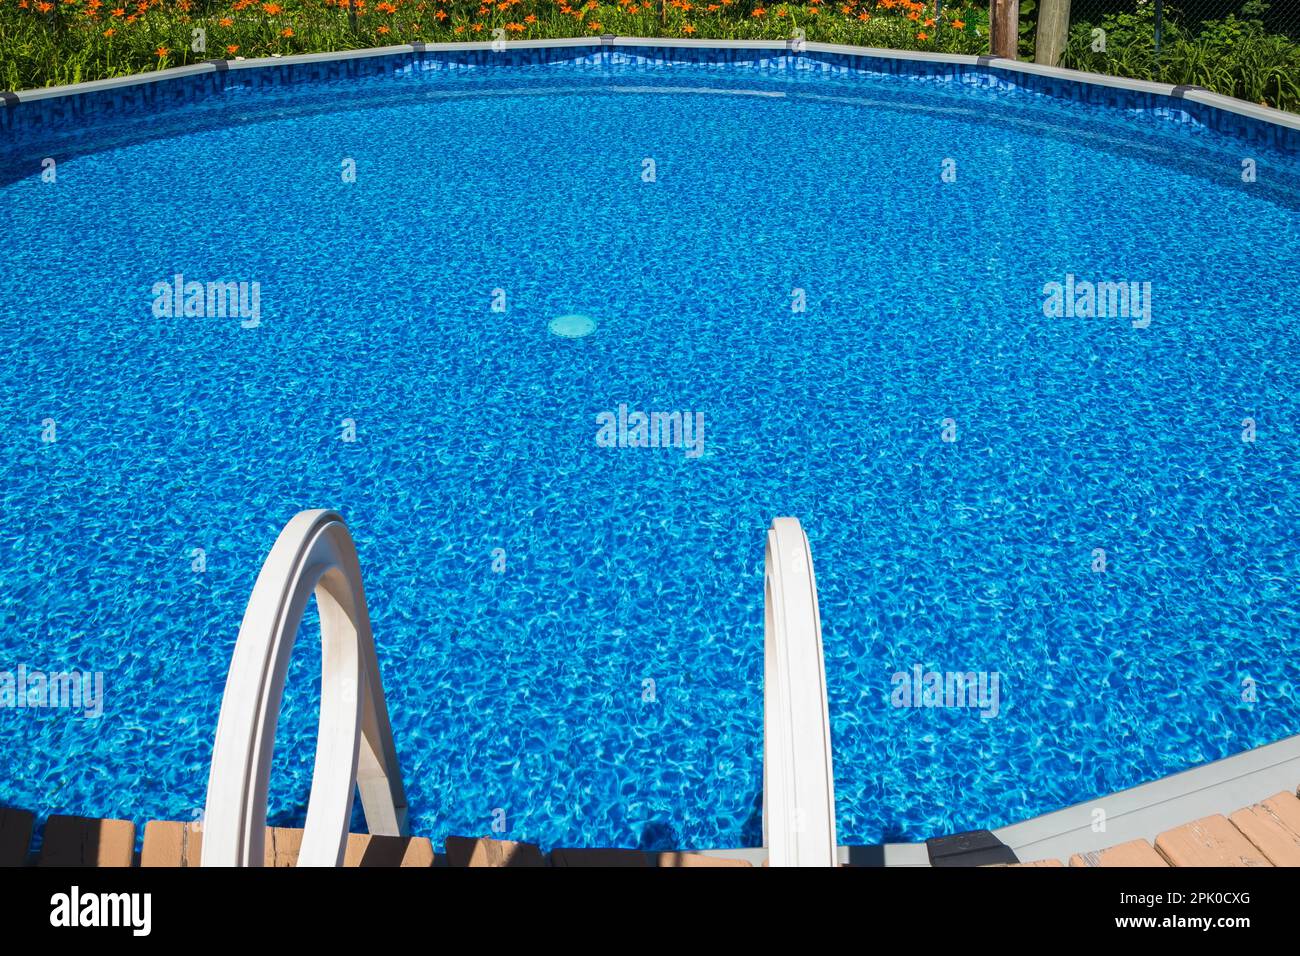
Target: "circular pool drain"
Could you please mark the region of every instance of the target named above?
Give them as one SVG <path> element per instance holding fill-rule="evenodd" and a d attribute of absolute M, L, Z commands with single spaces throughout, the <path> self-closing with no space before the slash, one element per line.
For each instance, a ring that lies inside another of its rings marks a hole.
<path fill-rule="evenodd" d="M 596 330 L 596 322 L 588 316 L 579 314 L 571 314 L 557 317 L 551 320 L 548 327 L 553 334 L 568 338 L 576 338 L 585 337 Z"/>

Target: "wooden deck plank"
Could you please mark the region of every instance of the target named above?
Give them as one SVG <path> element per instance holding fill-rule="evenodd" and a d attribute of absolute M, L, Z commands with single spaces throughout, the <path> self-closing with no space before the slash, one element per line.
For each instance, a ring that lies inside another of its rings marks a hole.
<path fill-rule="evenodd" d="M 431 841 L 420 837 L 393 837 L 354 833 L 349 835 L 343 867 L 431 867 L 435 861 Z M 145 828 L 141 865 L 147 867 L 197 867 L 201 860 L 202 832 L 196 824 L 164 821 L 150 821 Z M 296 865 L 301 846 L 303 830 L 290 828 L 268 828 L 265 842 L 264 867 L 287 867 Z"/>
<path fill-rule="evenodd" d="M 427 868 L 434 866 L 435 856 L 431 840 L 423 837 L 405 837 L 353 833 L 349 836 L 343 867 L 380 868 Z"/>
<path fill-rule="evenodd" d="M 981 864 L 978 868 L 1023 868 L 1062 867 L 1063 865 L 1060 860 L 1051 858 L 1028 862 L 1006 863 L 991 863 Z"/>
<path fill-rule="evenodd" d="M 641 850 L 623 849 L 595 849 L 563 848 L 552 850 L 551 857 L 552 866 L 560 867 L 648 867 L 650 863 L 647 854 Z"/>
<path fill-rule="evenodd" d="M 300 829 L 273 827 L 268 827 L 264 844 L 264 867 L 271 868 L 295 867 L 300 853 L 304 831 Z"/>
<path fill-rule="evenodd" d="M 1025 867 L 1032 868 L 1049 867 L 1062 867 L 1063 865 L 1059 859 L 1045 859 L 1041 860 L 1028 862 L 1023 862 L 1012 864 L 1005 864 L 1008 868 Z"/>
<path fill-rule="evenodd" d="M 1182 867 L 1211 866 L 1224 867 L 1266 867 L 1272 865 L 1250 841 L 1222 814 L 1216 814 L 1159 834 L 1155 844 L 1157 851 L 1172 865 Z"/>
<path fill-rule="evenodd" d="M 1300 835 L 1300 801 L 1295 793 L 1283 792 L 1264 800 L 1262 804 L 1286 826 L 1296 833 Z"/>
<path fill-rule="evenodd" d="M 1098 851 L 1091 851 L 1071 856 L 1069 862 L 1070 867 L 1170 867 L 1169 862 L 1155 850 L 1150 843 L 1144 840 L 1134 840 Z"/>
<path fill-rule="evenodd" d="M 689 852 L 660 852 L 657 858 L 657 866 L 667 868 L 690 867 L 752 867 L 748 860 L 721 857 Z"/>
<path fill-rule="evenodd" d="M 141 867 L 198 867 L 200 862 L 201 833 L 193 823 L 166 821 L 148 821 L 145 826 L 141 859 Z"/>
<path fill-rule="evenodd" d="M 26 811 L 14 809 L 0 809 L 0 867 L 18 867 L 26 864 L 34 826 L 35 815 Z"/>
<path fill-rule="evenodd" d="M 445 844 L 448 867 L 545 867 L 546 861 L 541 850 L 535 845 L 512 841 L 451 836 L 446 838 Z"/>
<path fill-rule="evenodd" d="M 1240 810 L 1230 815 L 1229 819 L 1242 833 L 1274 866 L 1300 866 L 1300 833 L 1288 823 L 1288 818 L 1300 825 L 1300 800 L 1290 793 L 1281 793 L 1262 802 Z"/>
<path fill-rule="evenodd" d="M 47 820 L 44 832 L 42 849 L 38 865 L 44 867 L 131 867 L 134 861 L 135 825 L 131 821 L 56 815 Z"/>

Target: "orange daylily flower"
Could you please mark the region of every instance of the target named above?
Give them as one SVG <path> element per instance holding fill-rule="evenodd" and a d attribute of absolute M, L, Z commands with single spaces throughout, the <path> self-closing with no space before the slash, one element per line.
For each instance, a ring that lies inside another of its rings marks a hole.
<path fill-rule="evenodd" d="M 286 28 L 280 31 L 280 36 L 286 38 L 294 36 L 294 31 L 290 28 Z"/>
<path fill-rule="evenodd" d="M 156 49 L 155 53 L 157 57 L 162 58 L 166 57 L 170 52 L 169 48 L 161 46 Z"/>
<path fill-rule="evenodd" d="M 223 18 L 219 20 L 219 26 L 225 27 L 229 27 L 233 25 L 233 20 L 230 18 Z"/>
<path fill-rule="evenodd" d="M 235 54 L 238 50 L 240 46 L 233 44 L 225 46 L 225 49 L 228 54 Z"/>

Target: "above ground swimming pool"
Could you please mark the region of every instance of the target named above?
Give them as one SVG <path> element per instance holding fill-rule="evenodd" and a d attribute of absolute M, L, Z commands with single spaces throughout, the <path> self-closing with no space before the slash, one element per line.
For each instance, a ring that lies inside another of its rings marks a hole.
<path fill-rule="evenodd" d="M 278 531 L 300 508 L 338 508 L 356 536 L 415 834 L 503 834 L 548 845 L 719 847 L 761 842 L 764 530 L 775 515 L 799 517 L 810 538 L 820 589 L 841 843 L 908 840 L 1014 822 L 1300 732 L 1300 346 L 1295 313 L 1300 211 L 1294 156 L 1155 113 L 918 74 L 748 68 L 734 50 L 719 64 L 697 50 L 681 61 L 592 58 L 450 70 L 428 53 L 379 72 L 289 85 L 250 85 L 80 132 L 77 120 L 10 137 L 0 170 L 0 334 L 5 344 L 0 389 L 0 670 L 103 672 L 102 717 L 15 705 L 0 709 L 9 772 L 0 779 L 0 805 L 134 819 L 192 819 L 201 810 L 223 684 L 246 600 Z M 301 822 L 310 783 L 319 689 L 319 646 L 310 620 L 294 653 L 273 772 L 272 823 Z M 997 674 L 995 707 L 896 706 L 916 672 Z M 678 413 L 695 428 L 670 447 L 631 447 L 638 413 Z M 246 283 L 245 311 L 184 308 L 189 283 Z M 1135 290 L 1128 312 L 1078 303 L 1089 282 Z"/>

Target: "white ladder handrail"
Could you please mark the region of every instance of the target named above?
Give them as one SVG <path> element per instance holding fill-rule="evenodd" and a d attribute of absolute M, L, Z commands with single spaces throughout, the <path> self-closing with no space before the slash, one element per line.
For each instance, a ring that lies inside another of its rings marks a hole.
<path fill-rule="evenodd" d="M 372 834 L 405 835 L 407 806 L 380 677 L 356 549 L 342 517 L 330 510 L 301 511 L 282 530 L 260 571 L 244 615 L 228 675 L 215 740 L 203 823 L 202 866 L 263 866 L 268 786 L 278 719 L 289 660 L 306 605 L 314 590 L 319 609 L 322 645 L 321 708 L 312 785 L 298 866 L 341 866 L 347 842 L 354 796 L 359 788 L 368 827 Z"/>
<path fill-rule="evenodd" d="M 765 611 L 763 843 L 768 849 L 768 866 L 836 866 L 837 848 L 831 738 L 816 582 L 808 539 L 797 518 L 775 518 L 768 532 L 765 556 Z"/>

